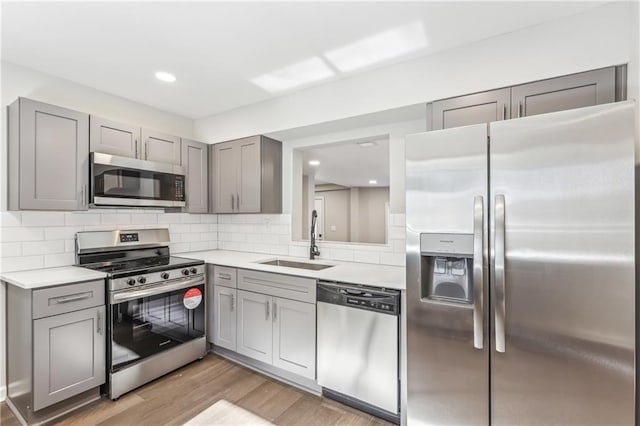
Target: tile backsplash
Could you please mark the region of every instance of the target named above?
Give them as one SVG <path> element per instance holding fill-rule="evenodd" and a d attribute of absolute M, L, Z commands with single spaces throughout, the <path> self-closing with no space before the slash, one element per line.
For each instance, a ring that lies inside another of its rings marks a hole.
<path fill-rule="evenodd" d="M 70 265 L 75 264 L 75 248 L 74 235 L 80 231 L 147 228 L 169 228 L 171 243 L 170 249 L 174 254 L 192 251 L 217 249 L 217 215 L 205 214 L 167 213 L 156 210 L 128 209 L 94 209 L 86 212 L 58 212 L 42 211 L 0 212 L 0 270 L 4 272 Z"/>
<path fill-rule="evenodd" d="M 291 216 L 287 214 L 272 215 L 256 214 L 230 215 L 167 213 L 156 210 L 126 209 L 93 209 L 86 212 L 56 212 L 42 211 L 0 212 L 0 270 L 4 272 L 70 265 L 75 263 L 75 234 L 80 231 L 146 228 L 169 228 L 171 243 L 170 249 L 173 254 L 215 249 L 264 253 L 275 256 L 309 257 L 309 242 L 291 241 Z M 403 266 L 405 261 L 405 214 L 392 214 L 389 221 L 388 244 L 384 245 L 369 244 L 318 242 L 320 253 L 319 259 L 323 259 Z"/>

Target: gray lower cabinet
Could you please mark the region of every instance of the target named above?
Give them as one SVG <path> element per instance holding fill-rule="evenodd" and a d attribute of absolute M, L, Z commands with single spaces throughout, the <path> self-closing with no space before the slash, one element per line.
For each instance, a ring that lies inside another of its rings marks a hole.
<path fill-rule="evenodd" d="M 141 127 L 132 125 L 121 123 L 92 115 L 90 117 L 90 151 L 132 158 L 138 158 L 140 150 Z"/>
<path fill-rule="evenodd" d="M 37 289 L 29 289 L 7 284 L 7 398 L 27 424 L 49 422 L 72 409 L 79 407 L 100 397 L 100 386 L 106 381 L 106 330 L 105 285 L 104 279 Z"/>
<path fill-rule="evenodd" d="M 512 116 L 515 118 L 596 105 L 615 101 L 616 85 L 616 72 L 615 67 L 601 69 L 515 86 L 511 88 L 512 102 L 511 101 Z"/>
<path fill-rule="evenodd" d="M 437 130 L 503 120 L 510 118 L 510 89 L 506 88 L 479 93 L 433 102 L 432 109 L 432 129 Z"/>
<path fill-rule="evenodd" d="M 213 213 L 282 213 L 282 146 L 281 142 L 259 135 L 216 144 L 210 147 L 211 167 L 211 209 Z"/>
<path fill-rule="evenodd" d="M 8 206 L 10 210 L 84 210 L 88 209 L 89 159 L 89 115 L 84 113 L 24 98 L 20 98 L 9 106 L 8 137 Z"/>
<path fill-rule="evenodd" d="M 143 143 L 141 159 L 157 162 L 169 163 L 179 165 L 181 164 L 181 138 L 179 137 L 143 128 L 142 129 L 142 141 Z"/>
<path fill-rule="evenodd" d="M 40 319 L 33 321 L 34 345 L 34 412 L 86 391 L 99 386 L 105 382 L 105 307 L 101 306 Z"/>
<path fill-rule="evenodd" d="M 185 170 L 186 178 L 186 204 L 184 211 L 191 213 L 207 213 L 209 208 L 208 201 L 208 168 L 209 161 L 208 154 L 208 145 L 203 143 L 183 138 L 181 145 L 182 152 L 181 156 L 182 164 Z"/>
<path fill-rule="evenodd" d="M 268 364 L 272 364 L 272 333 L 273 327 L 271 318 L 271 310 L 272 298 L 267 295 L 240 290 L 238 290 L 237 337 L 237 352 L 241 354 Z"/>

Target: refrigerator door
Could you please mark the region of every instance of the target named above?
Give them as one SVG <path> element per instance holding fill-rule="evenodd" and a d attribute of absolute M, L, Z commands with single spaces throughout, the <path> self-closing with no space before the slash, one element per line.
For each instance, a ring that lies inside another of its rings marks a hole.
<path fill-rule="evenodd" d="M 494 326 L 492 333 L 491 372 L 491 418 L 494 425 L 634 425 L 635 331 L 634 214 L 634 104 L 630 102 L 590 107 L 490 124 L 491 255 Z"/>
<path fill-rule="evenodd" d="M 409 135 L 406 141 L 407 297 L 407 416 L 409 424 L 488 424 L 489 379 L 488 374 L 488 314 L 483 305 L 488 305 L 487 260 L 488 235 L 487 204 L 487 124 Z M 423 251 L 437 250 L 441 241 L 470 248 L 466 253 L 467 258 L 456 259 L 447 255 L 431 256 L 421 251 L 421 239 Z M 446 277 L 446 272 L 450 272 L 451 288 L 461 292 L 444 292 L 445 298 L 429 297 L 429 280 L 438 273 L 440 278 Z M 461 289 L 455 282 L 465 284 L 470 273 L 473 277 L 470 286 Z"/>

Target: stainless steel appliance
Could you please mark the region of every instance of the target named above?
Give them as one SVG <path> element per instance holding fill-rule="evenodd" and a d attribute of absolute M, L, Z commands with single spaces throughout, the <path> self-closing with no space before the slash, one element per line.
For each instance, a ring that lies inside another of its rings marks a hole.
<path fill-rule="evenodd" d="M 183 167 L 176 165 L 93 152 L 90 153 L 91 201 L 91 206 L 99 206 L 170 207 L 185 207 L 185 176 Z"/>
<path fill-rule="evenodd" d="M 205 334 L 206 314 L 205 265 L 202 261 L 169 255 L 169 236 L 167 229 L 78 232 L 76 238 L 78 265 L 107 273 L 107 302 L 108 344 L 107 353 L 108 393 L 110 398 L 115 399 L 127 392 L 196 359 L 201 358 L 206 354 L 206 341 Z"/>
<path fill-rule="evenodd" d="M 406 140 L 407 267 L 407 326 L 408 424 L 492 424 L 496 425 L 571 424 L 635 424 L 635 374 L 634 175 L 634 103 L 626 102 L 578 109 L 505 121 L 411 135 Z"/>
<path fill-rule="evenodd" d="M 400 291 L 320 281 L 317 288 L 317 381 L 322 386 L 324 395 L 399 424 L 399 369 L 398 358 Z"/>

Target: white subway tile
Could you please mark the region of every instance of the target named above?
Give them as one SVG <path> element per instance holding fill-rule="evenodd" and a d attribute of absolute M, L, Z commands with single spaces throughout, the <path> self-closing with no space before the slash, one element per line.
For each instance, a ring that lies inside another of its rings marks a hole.
<path fill-rule="evenodd" d="M 391 214 L 390 217 L 391 221 L 390 221 L 392 226 L 396 226 L 405 227 L 406 221 L 406 215 L 404 214 Z"/>
<path fill-rule="evenodd" d="M 225 214 L 220 214 L 222 215 L 218 215 L 218 224 L 228 224 L 232 223 L 232 219 L 233 215 Z"/>
<path fill-rule="evenodd" d="M 380 258 L 380 264 L 399 266 L 404 266 L 406 257 L 404 253 L 381 253 Z"/>
<path fill-rule="evenodd" d="M 55 227 L 45 228 L 44 232 L 46 240 L 61 240 L 74 239 L 76 233 L 84 230 L 85 228 L 81 226 L 67 226 L 65 227 Z"/>
<path fill-rule="evenodd" d="M 186 224 L 169 224 L 168 229 L 169 229 L 171 233 L 186 233 L 190 231 L 190 226 L 192 225 Z"/>
<path fill-rule="evenodd" d="M 143 214 L 132 214 L 131 217 L 131 223 L 134 224 L 149 225 L 154 224 L 152 225 L 157 225 L 158 219 L 158 215 L 156 214 L 147 213 Z"/>
<path fill-rule="evenodd" d="M 406 231 L 405 227 L 397 226 L 391 226 L 389 229 L 389 233 L 388 237 L 390 240 L 393 239 L 402 239 L 406 238 Z"/>
<path fill-rule="evenodd" d="M 182 236 L 182 242 L 197 242 L 201 241 L 201 238 L 199 233 L 183 233 Z"/>
<path fill-rule="evenodd" d="M 127 225 L 131 224 L 131 215 L 127 213 L 110 213 L 106 214 L 101 214 L 101 224 L 123 225 Z"/>
<path fill-rule="evenodd" d="M 21 226 L 21 222 L 22 212 L 5 211 L 7 212 L 0 212 L 0 227 L 12 227 Z"/>
<path fill-rule="evenodd" d="M 75 244 L 75 240 L 65 240 L 65 252 L 74 252 L 74 254 L 76 249 Z"/>
<path fill-rule="evenodd" d="M 22 270 L 39 269 L 44 267 L 44 256 L 19 256 L 17 257 L 0 258 L 0 271 L 5 272 L 21 271 Z"/>
<path fill-rule="evenodd" d="M 289 247 L 289 256 L 298 257 L 307 257 L 309 254 L 309 248 L 307 247 L 303 247 L 291 245 Z"/>
<path fill-rule="evenodd" d="M 0 241 L 5 242 L 32 241 L 39 241 L 44 240 L 44 228 L 30 227 L 9 227 L 7 228 L 0 228 Z"/>
<path fill-rule="evenodd" d="M 221 241 L 231 241 L 233 240 L 233 236 L 234 234 L 226 232 L 219 232 L 217 233 L 218 237 L 218 240 Z"/>
<path fill-rule="evenodd" d="M 376 252 L 355 250 L 354 253 L 354 262 L 372 263 L 376 264 L 380 263 L 380 254 Z"/>
<path fill-rule="evenodd" d="M 170 246 L 170 252 L 173 254 L 177 253 L 181 253 L 190 251 L 190 244 L 188 243 L 171 243 Z"/>
<path fill-rule="evenodd" d="M 189 224 L 200 223 L 200 215 L 196 214 L 180 213 L 181 217 L 180 218 L 180 222 L 183 223 Z"/>
<path fill-rule="evenodd" d="M 22 242 L 6 242 L 0 243 L 0 257 L 7 257 L 22 256 Z"/>
<path fill-rule="evenodd" d="M 203 241 L 213 241 L 217 240 L 217 233 L 213 232 L 203 232 L 201 235 Z"/>
<path fill-rule="evenodd" d="M 111 231 L 116 229 L 120 229 L 121 227 L 117 225 L 111 225 L 106 224 L 102 225 L 88 225 L 84 227 L 84 231 Z M 129 227 L 129 224 L 124 226 Z"/>
<path fill-rule="evenodd" d="M 50 241 L 26 242 L 23 242 L 23 255 L 41 255 L 57 253 L 61 253 L 65 251 L 65 245 L 64 240 L 54 240 Z M 46 263 L 46 257 L 45 260 Z"/>
<path fill-rule="evenodd" d="M 173 224 L 178 223 L 180 222 L 180 218 L 175 215 L 177 214 L 165 213 L 159 213 L 157 219 L 158 223 L 163 224 Z"/>
<path fill-rule="evenodd" d="M 354 251 L 345 249 L 332 249 L 331 252 L 331 258 L 336 260 L 349 261 L 354 261 Z"/>
<path fill-rule="evenodd" d="M 46 268 L 50 267 L 54 267 L 72 265 L 75 263 L 75 257 L 74 253 L 62 253 L 58 254 L 54 254 L 44 255 L 45 261 L 44 263 Z"/>
<path fill-rule="evenodd" d="M 191 224 L 190 227 L 190 232 L 200 232 L 200 233 L 209 231 L 209 224 Z"/>
<path fill-rule="evenodd" d="M 209 241 L 209 248 L 210 250 L 214 250 L 218 249 L 218 241 Z"/>
<path fill-rule="evenodd" d="M 182 235 L 184 234 L 178 233 L 170 233 L 170 241 L 171 243 L 175 243 L 182 242 Z"/>
<path fill-rule="evenodd" d="M 204 223 L 217 223 L 218 221 L 218 216 L 214 214 L 202 214 L 201 217 L 201 222 Z"/>
<path fill-rule="evenodd" d="M 65 225 L 97 225 L 101 223 L 101 218 L 99 214 L 87 213 L 81 213 L 69 212 L 65 214 Z"/>
<path fill-rule="evenodd" d="M 190 248 L 191 251 L 200 251 L 209 250 L 209 242 L 207 241 L 202 241 L 200 242 L 195 242 L 191 243 Z"/>
<path fill-rule="evenodd" d="M 30 211 L 22 212 L 22 222 L 23 226 L 63 226 L 65 223 L 65 216 L 64 212 L 50 212 L 46 211 L 42 212 Z"/>
<path fill-rule="evenodd" d="M 399 253 L 405 253 L 406 251 L 406 240 L 404 239 L 399 239 L 395 240 L 391 240 L 393 251 Z"/>

